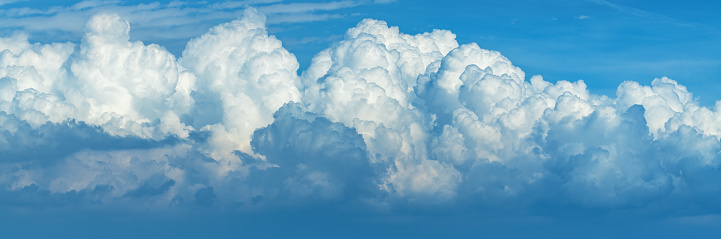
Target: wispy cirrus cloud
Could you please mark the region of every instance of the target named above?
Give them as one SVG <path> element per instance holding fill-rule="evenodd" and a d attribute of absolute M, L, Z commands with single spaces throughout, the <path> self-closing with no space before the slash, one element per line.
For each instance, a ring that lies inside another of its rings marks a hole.
<path fill-rule="evenodd" d="M 134 25 L 134 38 L 150 40 L 173 39 L 183 39 L 202 34 L 209 27 L 222 22 L 236 19 L 246 7 L 254 7 L 271 18 L 268 24 L 275 24 L 322 21 L 341 18 L 347 15 L 335 11 L 365 4 L 375 4 L 367 1 L 353 1 L 301 2 L 285 3 L 279 0 L 259 0 L 215 2 L 217 3 L 173 1 L 169 2 L 156 2 L 144 4 L 128 4 L 121 1 L 100 1 L 88 0 L 65 6 L 35 7 L 30 5 L 13 7 L 0 10 L 0 14 L 5 16 L 0 26 L 8 31 L 26 31 L 31 33 L 51 35 L 56 39 L 65 37 L 69 40 L 76 40 L 83 31 L 82 26 L 92 15 L 109 12 L 118 14 Z"/>
<path fill-rule="evenodd" d="M 587 0 L 594 3 L 612 8 L 622 13 L 640 17 L 649 18 L 659 21 L 681 25 L 688 26 L 693 26 L 699 27 L 704 26 L 694 22 L 686 21 L 674 18 L 664 15 L 632 7 L 620 4 L 613 3 L 606 0 Z"/>
<path fill-rule="evenodd" d="M 334 10 L 356 6 L 362 4 L 361 2 L 351 1 L 339 1 L 337 2 L 315 3 L 301 3 L 279 4 L 275 4 L 266 6 L 258 7 L 259 11 L 269 15 L 273 14 L 286 13 L 299 13 L 304 12 L 327 11 Z"/>
<path fill-rule="evenodd" d="M 25 0 L 0 0 L 0 6 L 8 4 L 22 1 L 27 1 Z"/>

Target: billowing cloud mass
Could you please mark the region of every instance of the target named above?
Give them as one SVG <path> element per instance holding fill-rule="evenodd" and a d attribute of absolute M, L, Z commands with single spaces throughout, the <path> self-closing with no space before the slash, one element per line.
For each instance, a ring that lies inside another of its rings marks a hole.
<path fill-rule="evenodd" d="M 180 57 L 157 45 L 128 41 L 132 26 L 116 14 L 100 14 L 89 19 L 81 43 L 37 44 L 20 33 L 0 38 L 0 200 L 10 206 L 41 205 L 146 209 L 211 207 L 245 211 L 281 206 L 296 207 L 319 204 L 350 205 L 382 211 L 408 207 L 431 208 L 485 207 L 524 211 L 542 205 L 554 208 L 603 210 L 656 208 L 668 213 L 683 208 L 683 215 L 720 214 L 721 184 L 721 100 L 712 109 L 700 105 L 682 84 L 663 76 L 647 86 L 627 81 L 618 86 L 616 97 L 591 93 L 583 81 L 550 83 L 538 75 L 529 77 L 499 52 L 483 49 L 474 43 L 459 45 L 454 34 L 443 29 L 416 35 L 404 34 L 382 21 L 366 19 L 346 32 L 344 39 L 315 55 L 309 68 L 299 73 L 299 63 L 265 27 L 265 16 L 250 8 L 240 19 L 213 27 L 207 33 L 190 41 Z M 678 203 L 690 198 L 694 205 Z"/>

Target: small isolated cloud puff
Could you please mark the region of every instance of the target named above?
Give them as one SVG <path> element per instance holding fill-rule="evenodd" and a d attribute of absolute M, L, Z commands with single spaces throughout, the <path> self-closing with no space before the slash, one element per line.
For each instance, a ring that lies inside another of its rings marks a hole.
<path fill-rule="evenodd" d="M 367 19 L 347 31 L 344 38 L 316 55 L 308 69 L 297 75 L 298 62 L 265 27 L 265 16 L 250 8 L 240 19 L 211 28 L 209 32 L 190 41 L 179 60 L 160 46 L 129 41 L 130 24 L 113 13 L 91 17 L 80 45 L 70 43 L 32 44 L 22 33 L 0 39 L 0 181 L 0 199 L 11 205 L 22 205 L 18 198 L 33 198 L 33 203 L 58 205 L 91 203 L 136 208 L 210 207 L 237 210 L 325 204 L 362 206 L 375 209 L 414 207 L 479 207 L 526 211 L 545 204 L 561 210 L 590 209 L 644 208 L 650 204 L 661 205 L 661 213 L 670 213 L 692 198 L 699 204 L 683 209 L 689 215 L 720 212 L 713 202 L 721 199 L 721 187 L 714 183 L 721 179 L 721 101 L 712 109 L 698 105 L 685 87 L 663 76 L 645 87 L 636 82 L 623 82 L 614 97 L 592 94 L 583 81 L 549 83 L 540 76 L 529 77 L 499 52 L 483 49 L 474 43 L 459 45 L 453 33 L 443 30 L 409 36 L 382 21 Z"/>

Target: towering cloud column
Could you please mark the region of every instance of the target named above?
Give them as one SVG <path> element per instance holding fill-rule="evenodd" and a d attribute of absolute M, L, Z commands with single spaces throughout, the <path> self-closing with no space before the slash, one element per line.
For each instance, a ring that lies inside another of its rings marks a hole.
<path fill-rule="evenodd" d="M 460 180 L 458 172 L 448 165 L 429 159 L 426 151 L 432 119 L 422 111 L 426 108 L 421 105 L 413 90 L 418 76 L 426 72 L 430 64 L 439 60 L 458 45 L 453 34 L 447 31 L 439 30 L 414 36 L 400 33 L 397 27 L 388 27 L 386 22 L 366 19 L 353 28 L 348 30 L 344 40 L 318 54 L 313 60 L 312 64 L 302 77 L 304 84 L 304 100 L 309 110 L 323 115 L 329 119 L 355 128 L 363 137 L 367 146 L 369 157 L 382 174 L 381 186 L 395 197 L 407 197 L 413 201 L 430 199 L 443 201 L 452 198 L 456 186 Z"/>
<path fill-rule="evenodd" d="M 287 102 L 301 102 L 301 95 L 298 89 L 300 83 L 297 71 L 299 66 L 295 56 L 282 47 L 281 42 L 273 36 L 268 35 L 265 26 L 265 16 L 253 9 L 245 11 L 241 19 L 213 27 L 209 32 L 190 41 L 184 51 L 180 63 L 194 73 L 197 78 L 198 89 L 193 95 L 196 103 L 193 113 L 192 126 L 212 132 L 211 147 L 223 153 L 213 153 L 215 157 L 232 157 L 232 150 L 239 150 L 248 154 L 253 154 L 250 144 L 252 132 L 273 122 L 273 113 Z"/>

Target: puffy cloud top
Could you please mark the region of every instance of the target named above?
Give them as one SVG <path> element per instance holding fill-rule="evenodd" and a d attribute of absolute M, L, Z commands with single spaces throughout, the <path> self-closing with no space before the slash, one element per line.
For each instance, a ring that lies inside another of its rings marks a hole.
<path fill-rule="evenodd" d="M 241 19 L 214 27 L 206 34 L 190 41 L 184 51 L 180 63 L 188 68 L 198 79 L 199 86 L 194 94 L 201 106 L 196 106 L 195 113 L 198 117 L 194 119 L 193 125 L 197 127 L 208 125 L 215 135 L 231 142 L 227 150 L 240 150 L 247 153 L 253 153 L 250 149 L 250 137 L 254 130 L 272 123 L 272 114 L 287 102 L 301 102 L 301 97 L 298 88 L 300 84 L 297 72 L 299 66 L 295 56 L 283 48 L 281 42 L 273 36 L 268 35 L 265 26 L 265 17 L 253 9 L 245 11 Z"/>
<path fill-rule="evenodd" d="M 160 139 L 169 135 L 180 137 L 187 137 L 189 128 L 178 121 L 178 115 L 188 110 L 190 86 L 195 77 L 184 72 L 177 64 L 174 56 L 155 44 L 147 46 L 140 42 L 129 43 L 129 24 L 114 13 L 113 15 L 98 15 L 90 19 L 86 27 L 87 32 L 80 45 L 54 43 L 49 45 L 30 44 L 20 36 L 14 36 L 12 41 L 21 46 L 14 51 L 4 51 L 3 59 L 4 85 L 3 103 L 5 112 L 11 113 L 36 126 L 49 122 L 58 123 L 69 120 L 76 120 L 100 126 L 108 133 L 112 135 Z"/>
<path fill-rule="evenodd" d="M 699 204 L 684 210 L 685 216 L 720 212 L 713 202 L 721 198 L 721 189 L 716 182 L 721 178 L 721 100 L 713 108 L 701 107 L 683 85 L 664 77 L 654 80 L 650 87 L 627 81 L 619 86 L 615 97 L 592 94 L 583 81 L 546 82 L 541 76 L 529 77 L 499 52 L 482 49 L 475 43 L 459 45 L 450 31 L 440 30 L 410 36 L 382 21 L 366 19 L 347 31 L 344 39 L 314 56 L 310 67 L 298 75 L 298 60 L 265 28 L 265 16 L 250 8 L 237 20 L 213 27 L 205 34 L 190 41 L 179 59 L 158 45 L 129 41 L 130 25 L 115 13 L 93 16 L 85 27 L 86 34 L 79 45 L 68 43 L 36 44 L 21 34 L 0 38 L 0 191 L 8 205 L 29 205 L 14 196 L 30 194 L 35 203 L 88 204 L 129 208 L 214 208 L 250 210 L 326 204 L 388 210 L 410 207 L 470 207 L 531 209 L 543 203 L 561 209 L 615 210 L 620 209 L 672 211 L 689 197 Z"/>

